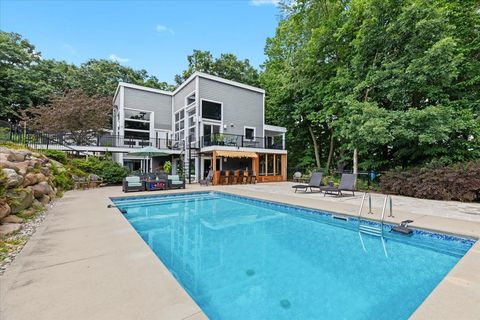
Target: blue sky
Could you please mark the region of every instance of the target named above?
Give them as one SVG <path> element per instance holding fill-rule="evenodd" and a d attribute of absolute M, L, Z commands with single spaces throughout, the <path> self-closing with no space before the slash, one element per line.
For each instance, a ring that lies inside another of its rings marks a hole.
<path fill-rule="evenodd" d="M 138 69 L 145 69 L 163 81 L 173 83 L 174 75 L 181 72 L 187 65 L 186 57 L 195 49 L 210 50 L 215 57 L 221 53 L 233 53 L 242 59 L 249 59 L 256 68 L 265 61 L 264 53 L 265 39 L 274 35 L 279 16 L 276 0 L 215 0 L 143 1 L 22 1 L 0 0 L 0 30 L 19 33 L 33 43 L 45 58 L 52 58 L 78 64 L 92 58 L 115 59 L 125 65 Z"/>

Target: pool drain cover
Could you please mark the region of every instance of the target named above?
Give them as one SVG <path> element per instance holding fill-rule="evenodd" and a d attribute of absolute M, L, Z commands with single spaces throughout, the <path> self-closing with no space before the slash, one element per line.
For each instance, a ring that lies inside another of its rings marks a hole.
<path fill-rule="evenodd" d="M 288 301 L 290 300 L 284 299 L 280 301 L 280 303 L 281 307 L 285 309 L 289 309 L 291 307 L 291 303 Z"/>
<path fill-rule="evenodd" d="M 253 276 L 255 273 L 256 272 L 252 269 L 248 269 L 246 272 L 247 276 Z"/>

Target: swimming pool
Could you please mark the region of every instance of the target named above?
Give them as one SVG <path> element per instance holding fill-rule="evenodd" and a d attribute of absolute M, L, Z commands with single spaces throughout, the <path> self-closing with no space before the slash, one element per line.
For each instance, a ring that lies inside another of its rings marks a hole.
<path fill-rule="evenodd" d="M 409 237 L 389 233 L 390 226 L 386 225 L 384 238 L 357 233 L 358 220 L 351 218 L 346 221 L 333 218 L 330 213 L 215 192 L 111 199 L 119 208 L 127 210 L 125 217 L 210 319 L 407 319 L 474 243 L 474 240 L 417 230 Z"/>

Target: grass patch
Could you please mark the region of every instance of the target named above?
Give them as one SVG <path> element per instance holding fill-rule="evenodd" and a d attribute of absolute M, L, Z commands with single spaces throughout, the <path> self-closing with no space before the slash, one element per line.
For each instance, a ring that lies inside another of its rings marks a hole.
<path fill-rule="evenodd" d="M 9 238 L 0 239 L 0 261 L 2 261 L 6 258 L 7 258 L 10 252 L 14 250 L 19 246 L 23 246 L 26 242 L 27 241 L 27 237 L 17 237 L 19 238 L 15 238 L 7 239 Z"/>

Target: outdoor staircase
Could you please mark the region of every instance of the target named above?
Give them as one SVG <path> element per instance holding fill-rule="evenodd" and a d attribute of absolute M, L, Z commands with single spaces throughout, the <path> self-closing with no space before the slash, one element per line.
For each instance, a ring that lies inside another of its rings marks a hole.
<path fill-rule="evenodd" d="M 369 192 L 365 192 L 363 196 L 358 215 L 358 232 L 361 233 L 379 237 L 383 237 L 383 230 L 385 213 L 387 205 L 387 202 L 389 202 L 389 206 L 390 212 L 389 217 L 393 217 L 392 210 L 392 199 L 390 195 L 386 195 L 384 201 L 381 218 L 380 226 L 367 223 L 370 221 L 362 219 L 362 212 L 365 200 L 368 195 L 369 205 L 369 210 L 367 214 L 373 214 L 371 204 L 371 195 Z"/>

